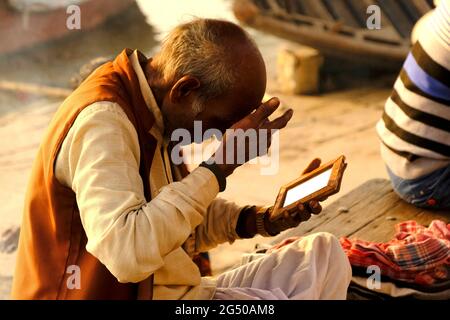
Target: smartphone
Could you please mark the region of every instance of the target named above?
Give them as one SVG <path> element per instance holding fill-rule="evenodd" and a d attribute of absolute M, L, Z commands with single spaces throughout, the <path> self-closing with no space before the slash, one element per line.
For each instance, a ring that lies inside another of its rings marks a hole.
<path fill-rule="evenodd" d="M 336 159 L 325 164 L 316 169 L 281 187 L 270 216 L 271 221 L 278 220 L 283 212 L 293 210 L 297 207 L 299 203 L 305 204 L 313 200 L 319 200 L 330 196 L 339 192 L 344 172 L 347 166 L 344 154 Z"/>

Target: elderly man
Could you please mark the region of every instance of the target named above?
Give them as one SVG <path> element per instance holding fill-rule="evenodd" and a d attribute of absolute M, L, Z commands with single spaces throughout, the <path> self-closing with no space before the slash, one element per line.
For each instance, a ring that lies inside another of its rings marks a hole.
<path fill-rule="evenodd" d="M 298 299 L 345 299 L 351 272 L 348 261 L 335 237 L 328 234 L 313 235 L 273 249 L 270 253 L 256 256 L 247 263 L 216 278 L 202 277 L 191 257 L 221 243 L 254 236 L 258 233 L 269 236 L 295 226 L 322 210 L 316 201 L 286 213 L 280 221 L 273 223 L 267 219 L 270 209 L 253 206 L 239 207 L 235 204 L 215 197 L 225 189 L 226 179 L 240 164 L 224 160 L 230 143 L 236 136 L 226 135 L 212 158 L 189 173 L 181 166 L 175 166 L 169 158 L 172 146 L 167 140 L 175 129 L 182 128 L 192 132 L 194 121 L 202 121 L 203 129 L 280 129 L 286 125 L 292 115 L 292 109 L 272 121 L 267 118 L 278 108 L 279 101 L 274 98 L 261 105 L 266 83 L 265 65 L 258 49 L 241 28 L 229 22 L 198 19 L 175 28 L 164 42 L 161 52 L 152 59 L 147 59 L 138 51 L 125 50 L 113 61 L 100 66 L 63 103 L 54 117 L 44 138 L 34 165 L 27 194 L 12 296 L 21 299 L 235 299 L 243 298 Z M 270 141 L 271 130 L 267 130 L 267 137 Z M 253 157 L 247 152 L 245 161 Z M 319 165 L 317 160 L 309 169 Z"/>

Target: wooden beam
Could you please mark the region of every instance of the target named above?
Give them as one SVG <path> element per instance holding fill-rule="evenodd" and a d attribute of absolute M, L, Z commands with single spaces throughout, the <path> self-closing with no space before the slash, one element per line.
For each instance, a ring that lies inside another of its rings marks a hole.
<path fill-rule="evenodd" d="M 335 20 L 333 17 L 321 1 L 313 0 L 305 0 L 304 3 L 305 10 L 307 15 L 310 15 L 314 17 L 319 18 L 330 21 L 334 21 Z"/>
<path fill-rule="evenodd" d="M 433 9 L 425 0 L 410 0 L 412 3 L 417 9 L 421 14 L 422 16 L 428 12 Z"/>
<path fill-rule="evenodd" d="M 412 30 L 414 23 L 405 13 L 400 6 L 396 1 L 388 0 L 378 0 L 381 8 L 382 8 L 383 14 L 387 15 L 391 22 L 399 33 L 403 38 L 408 38 Z"/>
<path fill-rule="evenodd" d="M 343 0 L 323 0 L 326 6 L 330 8 L 336 16 L 337 18 L 336 20 L 348 25 L 352 27 L 356 27 L 358 28 L 360 27 L 359 23 L 349 10 Z"/>

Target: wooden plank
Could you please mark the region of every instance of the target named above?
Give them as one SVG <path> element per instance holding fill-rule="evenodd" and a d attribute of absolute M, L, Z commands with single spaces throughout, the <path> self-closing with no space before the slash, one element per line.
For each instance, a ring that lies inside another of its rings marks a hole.
<path fill-rule="evenodd" d="M 332 233 L 338 237 L 345 236 L 349 236 L 368 225 L 376 219 L 384 215 L 392 209 L 392 207 L 397 205 L 400 200 L 394 192 L 390 192 L 376 201 L 372 202 L 367 202 L 363 200 L 353 207 L 352 207 L 348 213 L 343 213 L 339 214 L 333 219 L 322 224 L 309 232 L 312 233 L 324 231 Z"/>
<path fill-rule="evenodd" d="M 334 21 L 333 17 L 327 9 L 320 1 L 314 0 L 305 0 L 303 1 L 306 13 L 306 14 L 311 16 L 329 21 Z"/>
<path fill-rule="evenodd" d="M 450 222 L 450 211 L 434 211 L 421 209 L 402 201 L 399 202 L 399 203 L 383 216 L 378 218 L 365 227 L 359 230 L 350 236 L 362 239 L 367 241 L 384 242 L 391 240 L 395 234 L 395 225 L 401 222 L 409 220 L 414 220 L 422 225 L 427 226 L 434 220 L 438 219 L 446 222 Z"/>
<path fill-rule="evenodd" d="M 303 14 L 304 12 L 304 10 L 301 5 L 301 2 L 294 0 L 285 0 L 285 6 L 287 13 L 292 14 L 294 13 L 299 14 Z"/>
<path fill-rule="evenodd" d="M 411 0 L 398 0 L 398 4 L 401 6 L 405 13 L 407 13 L 407 14 L 414 23 L 422 16 L 422 14 L 415 6 L 411 4 Z"/>
<path fill-rule="evenodd" d="M 350 239 L 354 237 L 368 241 L 383 242 L 391 240 L 395 234 L 395 225 L 403 221 L 412 220 L 416 220 L 417 215 L 419 214 L 421 210 L 403 201 L 398 201 L 392 208 L 363 228 L 349 235 Z"/>
<path fill-rule="evenodd" d="M 316 48 L 324 53 L 349 59 L 361 61 L 373 65 L 377 64 L 382 67 L 388 66 L 397 68 L 399 63 L 403 62 L 406 56 L 409 51 L 409 47 L 402 43 L 399 45 L 389 45 L 358 40 L 352 37 L 333 32 L 327 32 L 316 27 L 312 27 L 295 25 L 291 22 L 277 20 L 277 17 L 267 16 L 257 16 L 251 21 L 251 26 L 257 29 L 271 33 L 271 34 L 309 46 Z"/>
<path fill-rule="evenodd" d="M 392 41 L 392 39 L 384 39 L 380 33 L 381 42 L 377 37 L 376 41 L 363 39 L 368 30 L 356 29 L 334 21 L 329 21 L 298 14 L 288 14 L 285 9 L 281 8 L 275 0 L 267 0 L 274 9 L 260 14 L 253 14 L 250 19 L 241 19 L 240 13 L 235 11 L 235 15 L 242 21 L 252 27 L 295 42 L 299 42 L 305 45 L 313 47 L 327 54 L 357 61 L 386 68 L 393 68 L 397 69 L 404 60 L 409 50 L 409 38 L 401 41 Z M 241 3 L 240 7 L 250 7 L 254 0 L 237 0 L 233 3 Z"/>
<path fill-rule="evenodd" d="M 415 219 L 418 222 L 423 225 L 428 225 L 430 224 L 432 220 L 441 220 L 450 223 L 450 209 L 445 211 L 443 210 L 441 211 L 423 210 L 419 212 Z"/>
<path fill-rule="evenodd" d="M 275 14 L 282 13 L 286 11 L 280 6 L 280 5 L 277 0 L 267 0 L 267 4 L 270 6 L 270 10 Z"/>
<path fill-rule="evenodd" d="M 353 27 L 360 27 L 360 24 L 348 9 L 348 8 L 344 2 L 344 0 L 323 0 L 324 3 L 334 15 L 336 20 L 341 22 L 346 25 Z"/>
<path fill-rule="evenodd" d="M 254 2 L 255 4 L 258 8 L 264 10 L 262 11 L 270 10 L 270 6 L 267 2 L 267 0 L 255 0 Z M 243 4 L 235 1 L 234 4 L 234 5 L 239 4 Z"/>
<path fill-rule="evenodd" d="M 383 12 L 382 14 L 386 15 L 402 37 L 405 38 L 409 38 L 411 31 L 413 27 L 414 23 L 405 13 L 396 1 L 388 0 L 378 0 L 378 1 Z"/>
<path fill-rule="evenodd" d="M 289 230 L 276 237 L 273 242 L 276 243 L 287 237 L 305 235 L 317 232 L 329 232 L 339 237 L 344 236 L 352 238 L 354 237 L 369 241 L 384 242 L 391 240 L 395 234 L 395 225 L 403 221 L 410 220 L 414 220 L 423 225 L 428 225 L 432 220 L 439 219 L 450 223 L 450 210 L 444 211 L 434 211 L 418 208 L 401 200 L 394 192 L 389 181 L 384 179 L 374 179 L 367 182 L 331 204 L 319 215 L 312 218 L 307 222 L 294 229 Z M 348 208 L 348 213 L 339 213 L 339 208 Z"/>
<path fill-rule="evenodd" d="M 432 10 L 432 7 L 424 0 L 410 0 L 411 2 L 421 14 L 422 16 L 431 10 Z"/>
<path fill-rule="evenodd" d="M 361 28 L 366 28 L 367 13 L 366 15 L 367 6 L 360 0 L 346 0 L 347 5 L 349 10 L 358 22 Z"/>

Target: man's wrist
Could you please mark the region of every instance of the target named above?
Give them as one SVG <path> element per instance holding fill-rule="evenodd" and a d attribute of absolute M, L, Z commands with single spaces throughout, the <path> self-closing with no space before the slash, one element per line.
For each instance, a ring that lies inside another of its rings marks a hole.
<path fill-rule="evenodd" d="M 216 163 L 216 165 L 226 177 L 227 177 L 233 173 L 236 168 L 237 167 L 227 164 L 222 164 Z"/>
<path fill-rule="evenodd" d="M 236 228 L 236 232 L 239 237 L 243 239 L 253 238 L 257 233 L 256 228 L 256 218 L 257 206 L 247 206 L 241 210 L 237 223 Z"/>
<path fill-rule="evenodd" d="M 277 233 L 272 232 L 269 228 L 270 221 L 269 220 L 269 216 L 271 207 L 267 206 L 266 207 L 262 207 L 257 211 L 256 216 L 256 221 L 257 233 L 265 237 L 270 237 L 276 235 Z"/>
<path fill-rule="evenodd" d="M 214 162 L 208 161 L 204 161 L 198 166 L 200 167 L 204 167 L 209 169 L 215 176 L 217 180 L 219 187 L 219 192 L 225 191 L 226 187 L 226 176 L 219 166 Z"/>
<path fill-rule="evenodd" d="M 269 222 L 270 206 L 263 207 L 252 206 L 248 206 L 241 210 L 236 227 L 236 232 L 240 238 L 252 238 L 257 234 L 261 235 L 265 237 L 269 237 L 277 235 L 279 233 L 269 229 L 268 226 Z"/>

